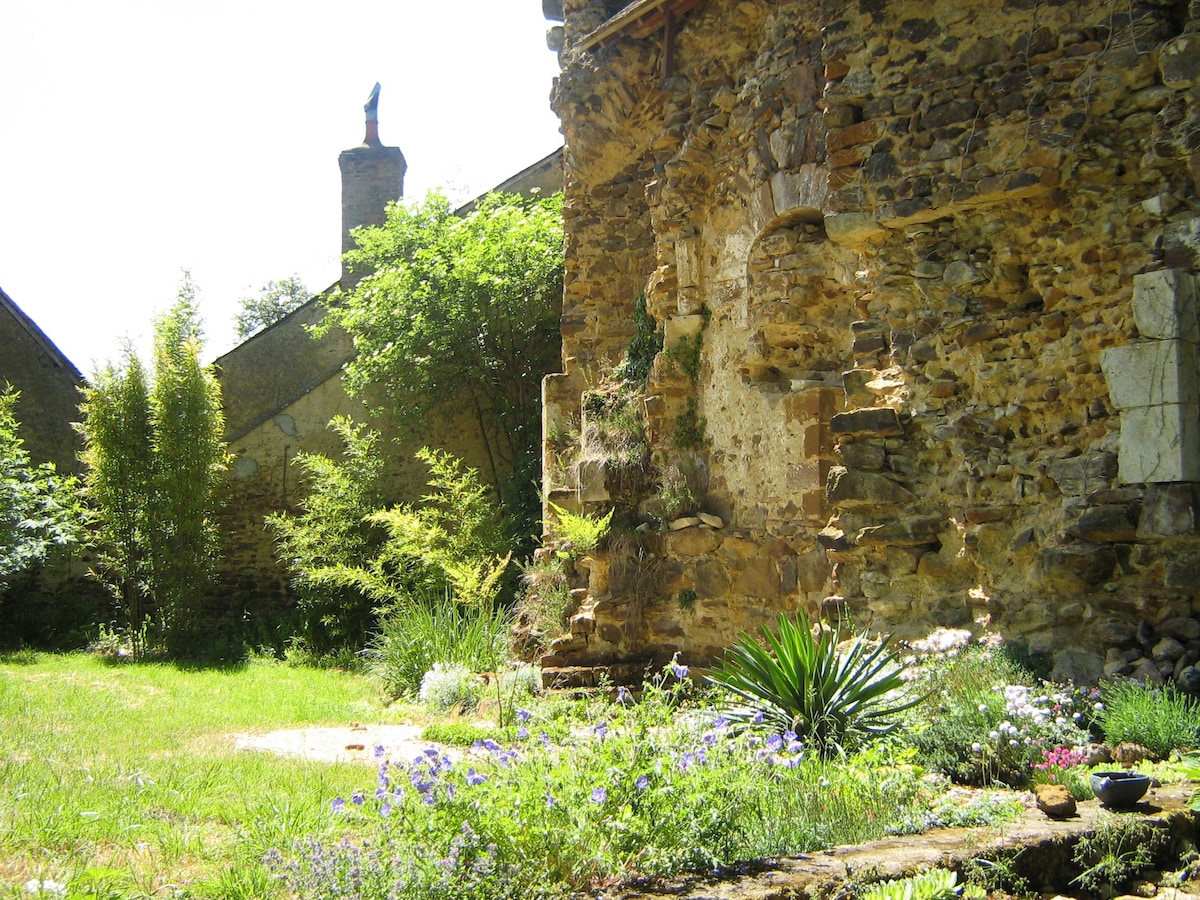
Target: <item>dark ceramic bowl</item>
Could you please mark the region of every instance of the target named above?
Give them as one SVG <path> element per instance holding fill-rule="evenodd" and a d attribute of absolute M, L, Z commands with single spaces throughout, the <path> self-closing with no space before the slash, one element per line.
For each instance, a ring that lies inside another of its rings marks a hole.
<path fill-rule="evenodd" d="M 1129 807 L 1137 803 L 1151 786 L 1149 776 L 1130 771 L 1103 771 L 1092 773 L 1090 777 L 1091 787 L 1095 795 L 1105 806 L 1116 807 Z"/>

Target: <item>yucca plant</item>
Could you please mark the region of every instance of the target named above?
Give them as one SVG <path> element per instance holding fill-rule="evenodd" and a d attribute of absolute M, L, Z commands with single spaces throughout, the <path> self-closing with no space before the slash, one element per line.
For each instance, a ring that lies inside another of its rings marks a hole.
<path fill-rule="evenodd" d="M 896 716 L 921 701 L 908 693 L 901 669 L 887 650 L 887 637 L 875 645 L 862 632 L 842 651 L 840 630 L 820 630 L 815 637 L 807 615 L 800 610 L 794 618 L 781 614 L 774 630 L 764 625 L 762 643 L 743 631 L 740 641 L 728 650 L 709 681 L 745 702 L 722 712 L 734 728 L 759 727 L 776 733 L 793 732 L 798 740 L 828 754 L 843 748 L 851 740 L 887 734 L 897 727 Z"/>

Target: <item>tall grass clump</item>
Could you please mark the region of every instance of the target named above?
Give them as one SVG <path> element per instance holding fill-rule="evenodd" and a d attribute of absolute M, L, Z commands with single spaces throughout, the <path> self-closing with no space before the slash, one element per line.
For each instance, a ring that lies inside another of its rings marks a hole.
<path fill-rule="evenodd" d="M 437 602 L 420 600 L 388 612 L 381 620 L 379 635 L 371 642 L 367 655 L 369 669 L 382 683 L 387 696 L 394 698 L 417 695 L 424 675 L 437 664 L 456 664 L 476 672 L 492 669 L 497 659 L 505 659 L 512 614 L 507 608 L 497 605 L 486 608 L 476 608 L 448 600 Z"/>
<path fill-rule="evenodd" d="M 1104 684 L 1101 691 L 1102 701 L 1095 715 L 1107 742 L 1113 745 L 1128 741 L 1147 747 L 1159 758 L 1167 758 L 1172 751 L 1194 749 L 1200 746 L 1200 706 L 1195 699 L 1183 694 L 1172 686 L 1152 687 L 1133 680 L 1118 680 Z"/>
<path fill-rule="evenodd" d="M 832 764 L 790 736 L 735 735 L 723 719 L 704 727 L 697 717 L 676 714 L 688 688 L 683 667 L 676 667 L 649 686 L 636 706 L 623 693 L 616 704 L 593 708 L 589 725 L 567 746 L 556 746 L 532 711 L 518 710 L 516 739 L 507 746 L 490 739 L 479 742 L 472 757 L 456 762 L 432 747 L 417 759 L 383 762 L 373 787 L 330 801 L 347 828 L 343 840 L 306 840 L 278 849 L 272 864 L 295 894 L 315 898 L 515 898 L 557 896 L 626 880 L 716 869 L 743 861 L 877 838 L 919 817 L 931 799 L 919 771 L 881 749 Z"/>

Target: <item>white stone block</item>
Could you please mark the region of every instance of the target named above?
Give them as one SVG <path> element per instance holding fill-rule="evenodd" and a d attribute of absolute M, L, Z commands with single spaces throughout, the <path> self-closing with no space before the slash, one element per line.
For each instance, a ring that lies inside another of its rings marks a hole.
<path fill-rule="evenodd" d="M 701 333 L 705 324 L 705 317 L 701 314 L 696 315 L 674 316 L 667 319 L 664 324 L 664 347 L 672 349 L 682 338 L 690 339 Z"/>
<path fill-rule="evenodd" d="M 678 239 L 675 243 L 676 271 L 677 283 L 679 288 L 700 287 L 702 278 L 701 267 L 701 251 L 699 239 Z"/>
<path fill-rule="evenodd" d="M 1157 340 L 1140 342 L 1102 350 L 1101 363 L 1113 405 L 1119 410 L 1124 410 L 1168 404 L 1195 404 L 1200 402 L 1200 364 L 1195 344 L 1182 340 Z"/>
<path fill-rule="evenodd" d="M 1121 412 L 1121 431 L 1119 461 L 1119 479 L 1128 484 L 1200 481 L 1200 404 L 1176 404 L 1129 409 Z"/>
<path fill-rule="evenodd" d="M 607 502 L 611 499 L 607 486 L 607 476 L 605 460 L 585 459 L 578 462 L 578 498 L 581 503 Z"/>
<path fill-rule="evenodd" d="M 1133 307 L 1136 325 L 1143 338 L 1155 340 L 1180 338 L 1194 343 L 1200 341 L 1200 322 L 1198 318 L 1195 280 L 1191 274 L 1174 269 L 1163 269 L 1134 276 Z"/>

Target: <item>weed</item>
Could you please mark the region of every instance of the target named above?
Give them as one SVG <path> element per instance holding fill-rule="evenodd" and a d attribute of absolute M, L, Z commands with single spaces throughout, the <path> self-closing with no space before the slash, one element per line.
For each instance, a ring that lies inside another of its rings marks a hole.
<path fill-rule="evenodd" d="M 664 353 L 694 385 L 698 383 L 701 363 L 701 351 L 703 340 L 702 332 L 691 336 L 681 335 Z"/>
<path fill-rule="evenodd" d="M 1156 852 L 1162 848 L 1169 838 L 1167 831 L 1145 820 L 1113 820 L 1102 824 L 1093 834 L 1083 837 L 1076 846 L 1073 861 L 1084 870 L 1071 882 L 1092 893 L 1097 893 L 1106 888 L 1119 889 L 1152 864 Z"/>
<path fill-rule="evenodd" d="M 698 596 L 696 591 L 691 588 L 685 588 L 680 591 L 677 596 L 677 601 L 681 609 L 688 611 L 693 610 Z"/>
<path fill-rule="evenodd" d="M 689 396 L 685 410 L 676 417 L 675 421 L 674 440 L 675 446 L 682 450 L 692 449 L 697 450 L 705 448 L 708 444 L 706 433 L 706 419 L 699 415 L 697 401 Z"/>
<path fill-rule="evenodd" d="M 633 317 L 635 335 L 628 346 L 623 361 L 616 371 L 618 379 L 629 382 L 640 388 L 645 386 L 656 355 L 662 350 L 663 342 L 662 332 L 658 329 L 656 320 L 648 313 L 644 292 L 636 298 Z"/>
<path fill-rule="evenodd" d="M 608 532 L 612 521 L 614 510 L 610 509 L 605 515 L 575 514 L 551 502 L 549 504 L 555 514 L 555 532 L 569 543 L 571 551 L 580 554 L 587 554 L 596 549 L 602 539 Z"/>

